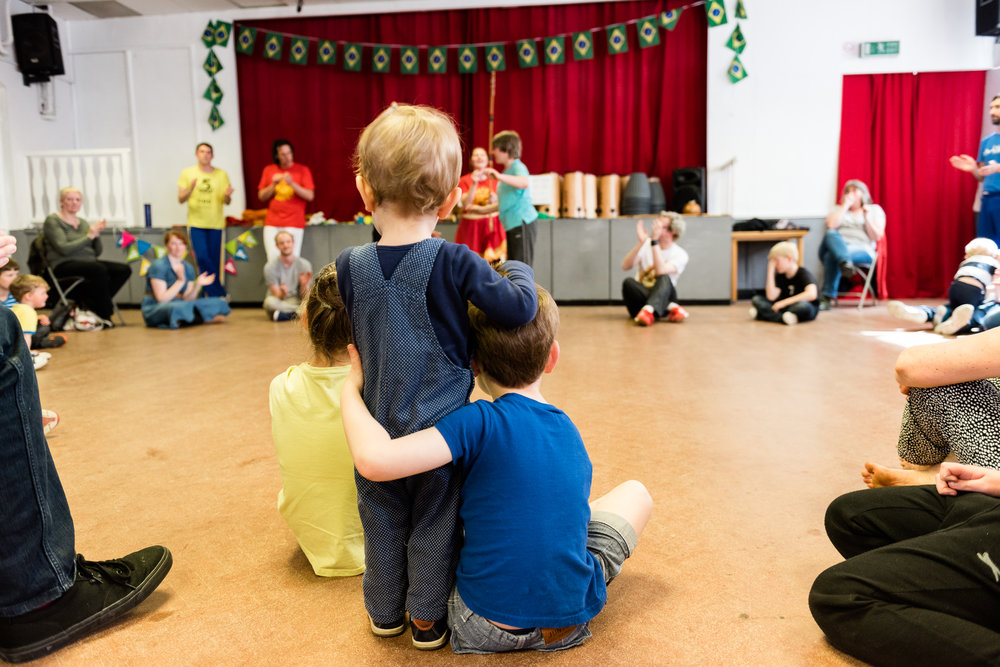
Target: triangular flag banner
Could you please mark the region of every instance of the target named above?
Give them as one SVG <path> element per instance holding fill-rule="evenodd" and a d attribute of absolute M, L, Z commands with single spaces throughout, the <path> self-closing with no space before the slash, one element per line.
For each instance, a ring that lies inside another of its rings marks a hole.
<path fill-rule="evenodd" d="M 233 255 L 235 259 L 243 261 L 248 261 L 249 259 L 245 249 L 243 247 L 239 247 Z"/>
<path fill-rule="evenodd" d="M 745 7 L 742 0 L 737 0 L 737 3 L 735 11 L 735 16 L 740 19 L 746 19 L 747 17 Z"/>
<path fill-rule="evenodd" d="M 659 45 L 659 31 L 657 23 L 657 17 L 654 15 L 640 19 L 636 24 L 639 43 L 640 48 L 646 48 Z"/>
<path fill-rule="evenodd" d="M 264 54 L 266 58 L 274 60 L 280 60 L 283 46 L 283 35 L 271 32 L 265 33 Z"/>
<path fill-rule="evenodd" d="M 162 246 L 153 246 L 153 250 L 155 255 L 157 259 L 162 257 L 167 254 L 166 248 Z"/>
<path fill-rule="evenodd" d="M 131 262 L 136 260 L 140 258 L 140 254 L 138 250 L 134 244 L 129 247 L 126 256 L 126 261 Z"/>
<path fill-rule="evenodd" d="M 224 265 L 224 269 L 227 274 L 237 275 L 237 270 L 234 262 L 232 259 L 228 259 Z"/>
<path fill-rule="evenodd" d="M 391 47 L 387 45 L 374 45 L 372 57 L 372 71 L 380 73 L 386 73 L 390 71 Z"/>
<path fill-rule="evenodd" d="M 128 246 L 132 244 L 137 239 L 128 232 L 123 230 L 121 233 L 116 245 L 123 248 Z"/>
<path fill-rule="evenodd" d="M 428 69 L 430 73 L 437 74 L 446 73 L 447 69 L 447 51 L 445 47 L 430 47 L 428 53 Z"/>
<path fill-rule="evenodd" d="M 236 237 L 240 242 L 248 247 L 252 248 L 257 245 L 257 241 L 251 231 L 247 231 Z"/>
<path fill-rule="evenodd" d="M 213 105 L 209 115 L 208 122 L 213 131 L 219 129 L 224 124 L 224 120 L 216 105 Z"/>
<path fill-rule="evenodd" d="M 748 77 L 748 74 L 738 56 L 735 55 L 729 67 L 728 74 L 732 83 L 738 82 Z"/>
<path fill-rule="evenodd" d="M 708 0 L 705 4 L 705 9 L 709 27 L 715 27 L 727 23 L 727 19 L 724 5 L 722 0 Z"/>
<path fill-rule="evenodd" d="M 226 47 L 230 38 L 232 29 L 232 23 L 218 21 L 215 25 L 214 35 L 216 44 L 223 47 Z"/>
<path fill-rule="evenodd" d="M 231 255 L 235 255 L 239 245 L 238 239 L 232 239 L 225 244 L 225 248 Z"/>
<path fill-rule="evenodd" d="M 684 8 L 678 8 L 678 9 L 662 12 L 660 15 L 660 25 L 669 31 L 673 31 Z"/>
<path fill-rule="evenodd" d="M 459 73 L 473 73 L 477 72 L 477 47 L 474 45 L 462 45 L 458 47 Z"/>
<path fill-rule="evenodd" d="M 309 46 L 309 42 L 307 38 L 301 37 L 296 37 L 291 40 L 289 51 L 289 61 L 294 64 L 303 65 L 307 64 L 308 60 Z"/>
<path fill-rule="evenodd" d="M 522 68 L 530 68 L 538 65 L 536 45 L 534 40 L 521 40 L 517 42 L 518 62 Z"/>
<path fill-rule="evenodd" d="M 415 74 L 419 73 L 419 67 L 418 48 L 414 46 L 402 46 L 400 49 L 400 72 L 403 74 Z"/>
<path fill-rule="evenodd" d="M 336 62 L 337 47 L 336 42 L 325 40 L 320 40 L 318 46 L 318 62 L 321 64 L 335 64 Z"/>
<path fill-rule="evenodd" d="M 562 64 L 565 62 L 565 53 L 563 36 L 546 37 L 544 41 L 544 60 L 547 65 Z"/>
<path fill-rule="evenodd" d="M 216 81 L 214 77 L 213 77 L 203 96 L 206 99 L 210 101 L 214 104 L 218 104 L 223 98 L 223 92 Z"/>
<path fill-rule="evenodd" d="M 216 44 L 215 31 L 215 23 L 210 20 L 203 30 L 203 34 L 201 40 L 206 47 L 210 48 Z"/>
<path fill-rule="evenodd" d="M 593 46 L 592 37 L 590 32 L 579 32 L 573 34 L 572 39 L 574 60 L 588 60 L 593 58 Z"/>
<path fill-rule="evenodd" d="M 505 48 L 503 43 L 486 44 L 484 51 L 487 67 L 487 71 L 505 71 Z"/>
<path fill-rule="evenodd" d="M 360 71 L 362 49 L 361 44 L 353 43 L 346 43 L 344 49 L 343 55 L 344 69 L 351 71 Z"/>
<path fill-rule="evenodd" d="M 627 36 L 624 24 L 615 24 L 607 27 L 607 41 L 609 53 L 613 55 L 624 53 L 628 51 L 628 43 Z"/>
<path fill-rule="evenodd" d="M 244 26 L 240 27 L 236 42 L 236 50 L 240 53 L 247 55 L 252 55 L 254 49 L 257 33 L 257 29 Z"/>
<path fill-rule="evenodd" d="M 140 268 L 139 272 L 140 276 L 146 276 L 148 272 L 151 262 L 144 257 L 141 258 Z"/>
<path fill-rule="evenodd" d="M 203 68 L 209 76 L 213 76 L 222 70 L 222 65 L 212 50 L 210 49 L 203 66 Z"/>
<path fill-rule="evenodd" d="M 726 44 L 726 46 L 738 54 L 742 53 L 746 45 L 746 41 L 738 24 L 737 24 Z"/>
<path fill-rule="evenodd" d="M 136 243 L 139 255 L 143 255 L 151 248 L 151 244 L 147 242 L 140 239 L 137 239 Z"/>

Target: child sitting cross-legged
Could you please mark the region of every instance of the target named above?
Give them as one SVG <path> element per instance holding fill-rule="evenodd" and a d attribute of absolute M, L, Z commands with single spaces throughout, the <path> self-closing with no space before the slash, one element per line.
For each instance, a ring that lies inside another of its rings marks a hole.
<path fill-rule="evenodd" d="M 36 370 L 45 365 L 49 356 L 48 353 L 40 353 L 33 351 L 43 348 L 59 347 L 65 343 L 65 338 L 61 335 L 51 335 L 48 316 L 37 314 L 37 309 L 44 308 L 48 297 L 49 285 L 42 277 L 30 274 L 20 274 L 11 283 L 11 294 L 17 302 L 11 309 L 19 321 L 27 344 L 31 348 Z"/>
<path fill-rule="evenodd" d="M 791 325 L 815 319 L 819 310 L 818 291 L 815 279 L 807 269 L 798 265 L 798 251 L 795 245 L 789 242 L 781 242 L 774 245 L 769 252 L 764 296 L 753 295 L 750 316 L 754 319 Z"/>
<path fill-rule="evenodd" d="M 497 325 L 474 306 L 468 307 L 474 340 L 472 364 L 481 388 L 491 395 L 493 401 L 475 401 L 445 416 L 432 427 L 395 439 L 371 416 L 361 398 L 363 375 L 359 357 L 351 346 L 352 371 L 343 389 L 342 412 L 349 445 L 359 473 L 373 480 L 393 480 L 454 462 L 463 472 L 461 515 L 465 538 L 459 554 L 455 586 L 449 600 L 448 622 L 451 630 L 451 648 L 457 653 L 490 653 L 527 649 L 548 651 L 574 647 L 590 637 L 589 622 L 606 603 L 606 584 L 616 577 L 634 549 L 652 510 L 652 500 L 643 484 L 628 480 L 588 505 L 593 469 L 579 433 L 567 415 L 545 401 L 540 391 L 542 374 L 553 371 L 559 356 L 557 307 L 548 292 L 538 286 L 538 312 L 530 323 L 509 331 Z"/>

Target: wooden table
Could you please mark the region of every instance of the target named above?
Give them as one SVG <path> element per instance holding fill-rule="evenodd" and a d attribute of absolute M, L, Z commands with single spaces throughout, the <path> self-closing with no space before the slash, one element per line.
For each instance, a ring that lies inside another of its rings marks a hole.
<path fill-rule="evenodd" d="M 737 301 L 738 246 L 740 242 L 772 242 L 797 240 L 799 266 L 803 265 L 804 237 L 810 229 L 788 229 L 786 230 L 742 231 L 733 231 L 731 237 L 731 301 Z"/>

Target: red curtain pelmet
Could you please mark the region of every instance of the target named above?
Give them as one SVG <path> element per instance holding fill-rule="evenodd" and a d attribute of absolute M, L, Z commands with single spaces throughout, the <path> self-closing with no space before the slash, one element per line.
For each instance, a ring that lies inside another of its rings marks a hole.
<path fill-rule="evenodd" d="M 894 298 L 943 297 L 964 254 L 964 245 L 975 236 L 973 205 L 977 185 L 972 177 L 951 167 L 947 158 L 960 153 L 977 154 L 983 113 L 985 71 L 906 74 L 844 75 L 837 199 L 844 181 L 857 177 L 869 184 L 874 201 L 882 205 L 887 214 L 888 272 L 888 293 Z"/>
<path fill-rule="evenodd" d="M 706 22 L 703 11 L 684 12 L 673 32 L 660 31 L 661 45 L 640 50 L 634 25 L 628 25 L 629 52 L 608 56 L 605 31 L 593 32 L 594 59 L 574 61 L 570 34 L 656 14 L 681 3 L 637 1 L 541 7 L 503 8 L 240 22 L 258 29 L 331 40 L 385 44 L 426 45 L 506 42 L 506 70 L 496 74 L 495 131 L 515 129 L 525 143 L 522 159 L 532 173 L 581 171 L 597 174 L 642 172 L 662 178 L 668 192 L 673 168 L 706 164 Z M 392 101 L 440 107 L 455 118 L 466 149 L 464 172 L 472 147 L 488 144 L 490 80 L 481 47 L 477 74 L 459 74 L 456 51 L 449 48 L 447 74 L 427 74 L 427 48 L 420 48 L 421 75 L 400 74 L 398 48 L 393 49 L 390 73 L 371 72 L 371 47 L 363 48 L 362 72 L 343 71 L 341 51 L 336 66 L 316 65 L 316 43 L 312 42 L 309 65 L 301 66 L 287 62 L 288 37 L 283 62 L 262 57 L 263 35 L 259 31 L 255 55 L 236 57 L 244 173 L 250 208 L 262 207 L 255 193 L 262 168 L 270 162 L 270 143 L 280 136 L 294 143 L 296 161 L 311 167 L 316 183 L 316 199 L 308 208 L 339 220 L 347 219 L 362 208 L 349 163 L 361 129 Z M 514 44 L 515 40 L 565 34 L 566 64 L 547 66 L 541 62 L 543 41 L 537 41 L 539 66 L 520 69 Z"/>

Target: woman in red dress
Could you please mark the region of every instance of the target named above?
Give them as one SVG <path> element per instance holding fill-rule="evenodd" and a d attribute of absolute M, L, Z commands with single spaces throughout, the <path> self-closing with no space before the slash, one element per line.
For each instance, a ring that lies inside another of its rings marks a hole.
<path fill-rule="evenodd" d="M 472 152 L 470 159 L 472 172 L 463 176 L 458 183 L 463 193 L 460 201 L 461 215 L 458 229 L 456 233 L 455 242 L 464 244 L 488 261 L 506 260 L 506 236 L 498 217 L 497 181 L 486 177 L 485 169 L 488 165 L 488 156 L 486 150 L 477 146 Z"/>

